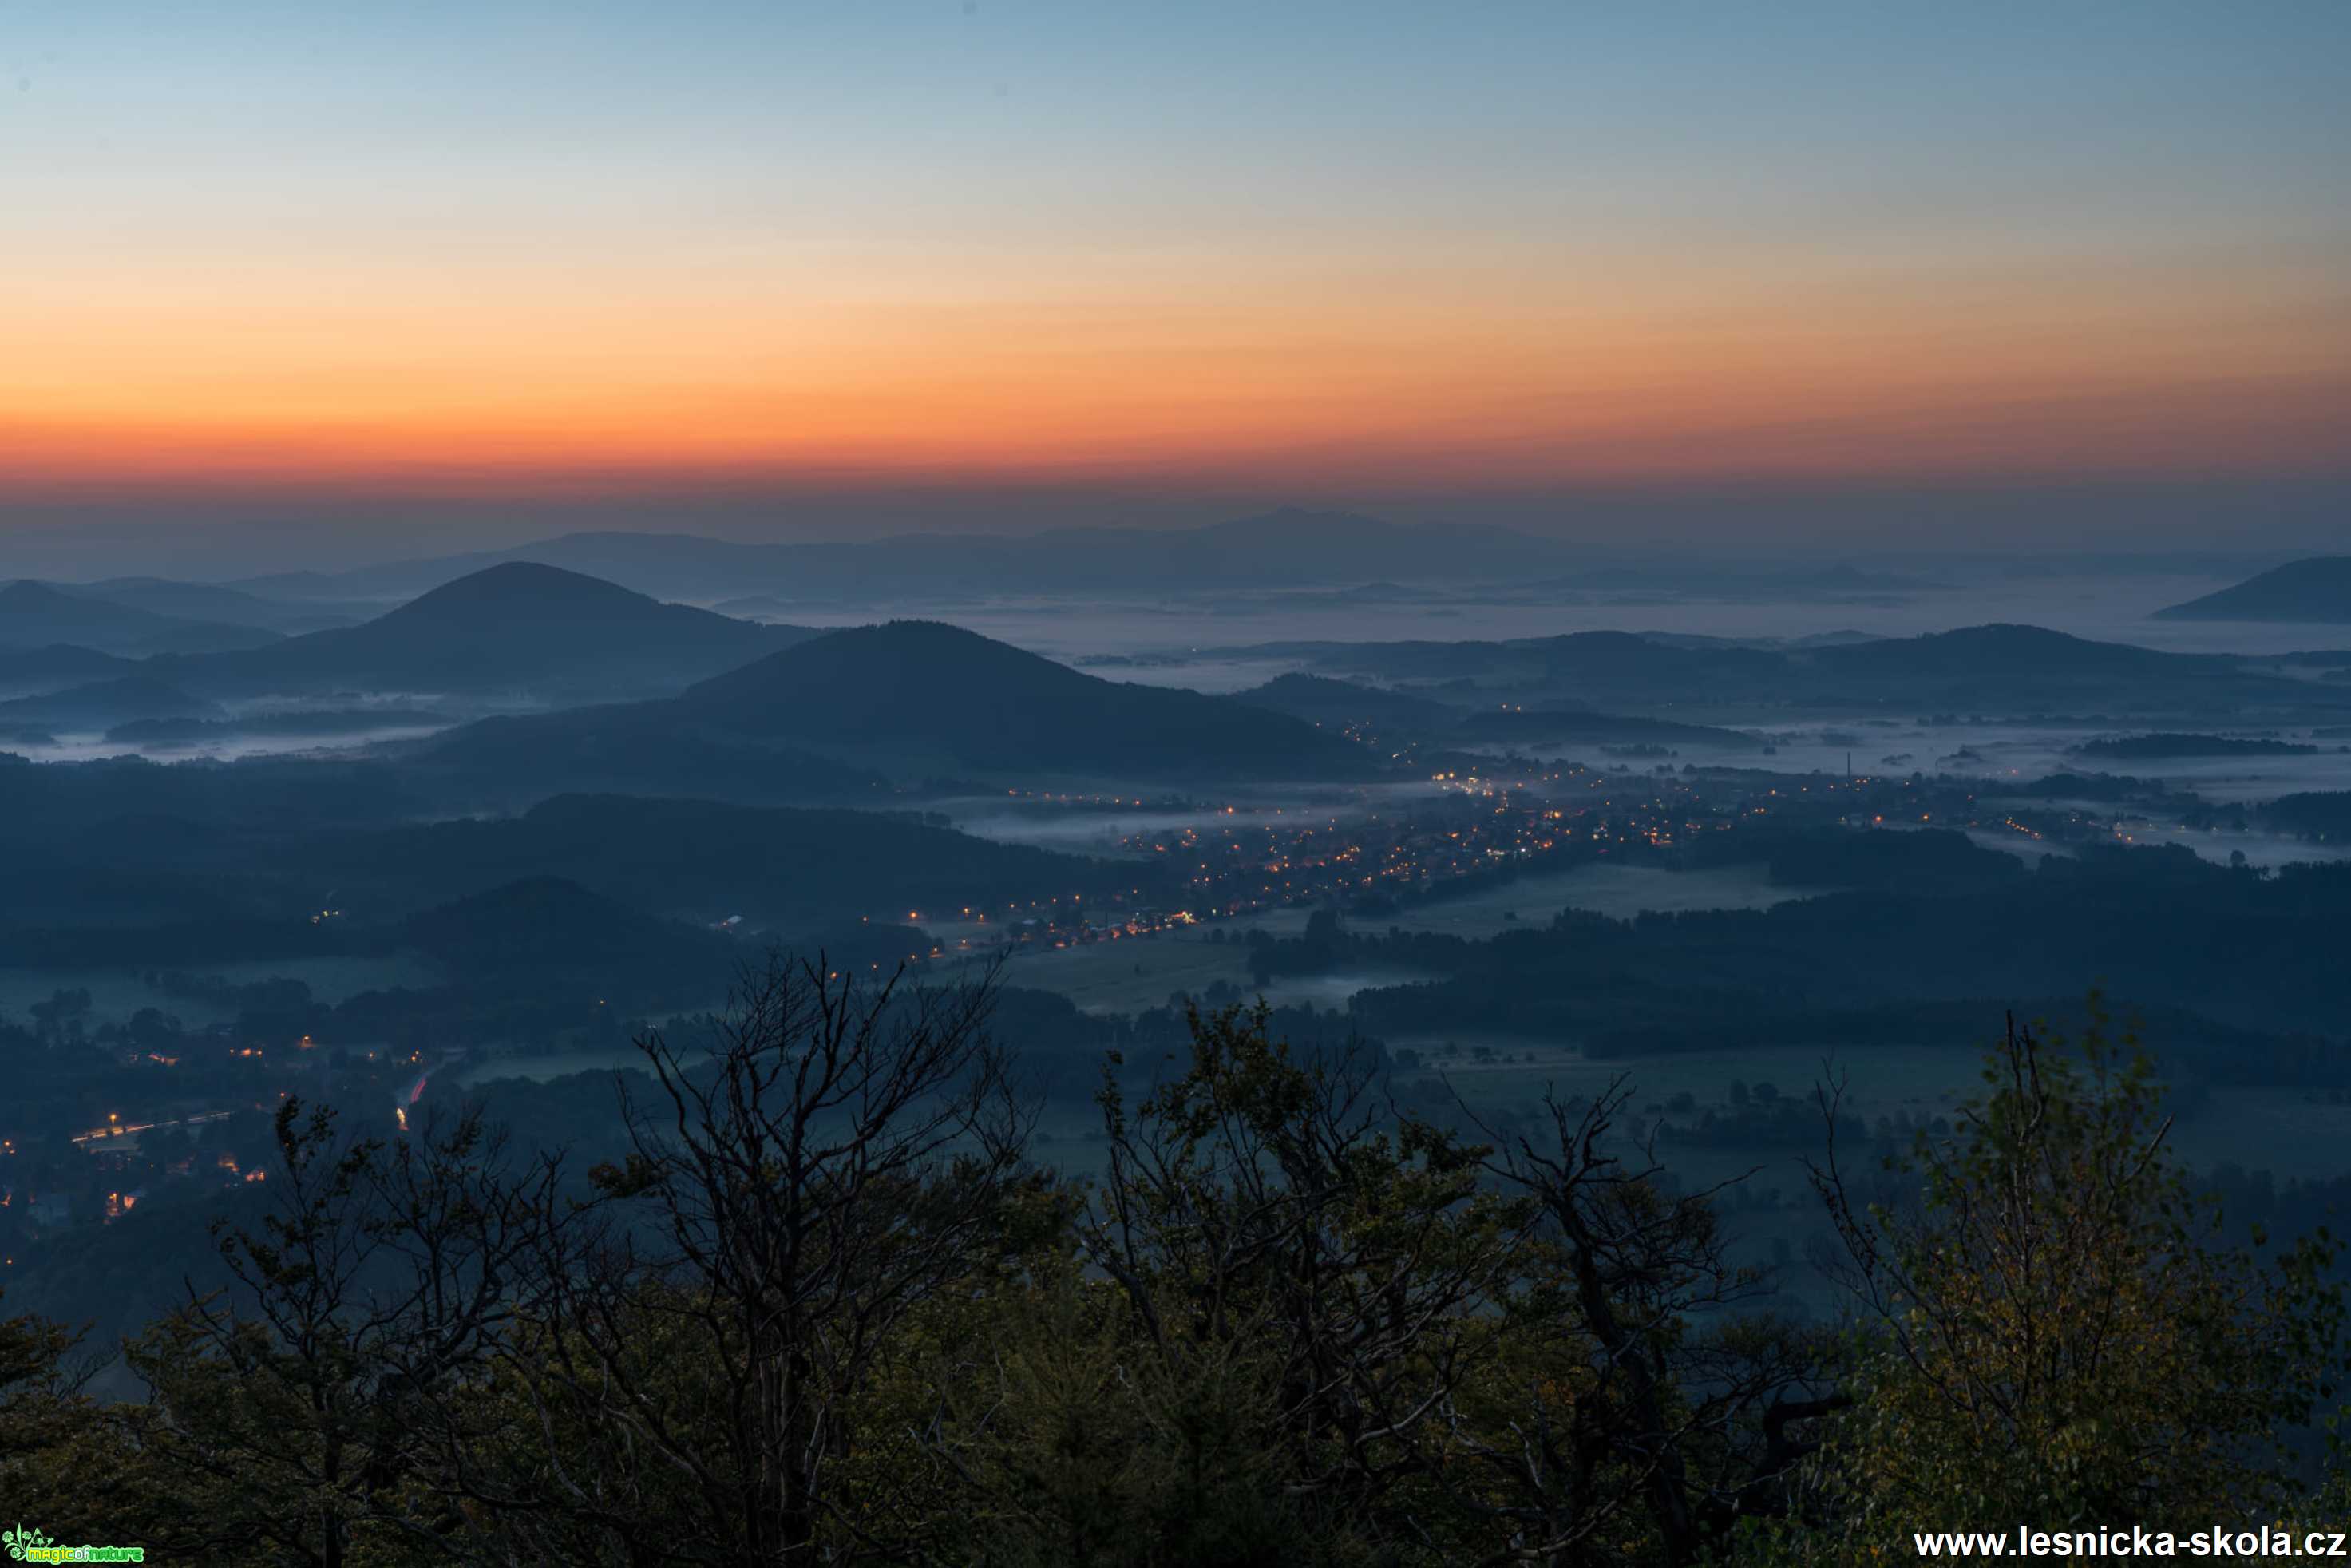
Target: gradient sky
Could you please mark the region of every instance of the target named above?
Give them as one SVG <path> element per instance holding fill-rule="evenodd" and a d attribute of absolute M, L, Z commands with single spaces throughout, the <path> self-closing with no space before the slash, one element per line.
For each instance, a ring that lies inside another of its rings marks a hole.
<path fill-rule="evenodd" d="M 2351 4 L 1554 5 L 724 4 L 304 4 L 0 0 L 0 521 L 34 530 L 88 517 L 347 517 L 334 553 L 380 551 L 392 514 L 549 517 L 574 501 L 611 520 L 763 498 L 934 496 L 942 508 L 989 494 L 1197 501 L 1346 497 L 1430 515 L 1593 494 L 2068 493 L 2106 485 L 2341 495 L 2351 423 Z"/>

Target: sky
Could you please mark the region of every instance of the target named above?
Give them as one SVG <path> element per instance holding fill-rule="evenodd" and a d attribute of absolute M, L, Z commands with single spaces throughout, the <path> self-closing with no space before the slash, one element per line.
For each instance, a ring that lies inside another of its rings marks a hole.
<path fill-rule="evenodd" d="M 2307 4 L 1661 5 L 768 3 L 371 5 L 0 0 L 0 552 L 265 552 L 300 564 L 525 538 L 572 524 L 844 535 L 882 528 L 1200 520 L 1288 500 L 1620 535 L 1646 517 L 1747 544 L 1815 531 L 1949 549 L 1973 532 L 2087 543 L 2299 543 L 2351 531 L 2351 5 Z"/>

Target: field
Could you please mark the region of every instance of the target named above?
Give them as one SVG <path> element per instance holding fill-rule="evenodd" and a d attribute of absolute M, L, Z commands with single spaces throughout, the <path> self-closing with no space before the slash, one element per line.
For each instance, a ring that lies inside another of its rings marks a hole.
<path fill-rule="evenodd" d="M 1165 1004 L 1173 991 L 1203 992 L 1219 979 L 1247 988 L 1246 949 L 1235 943 L 1214 943 L 1196 931 L 1102 942 L 1070 948 L 1021 952 L 1007 965 L 1003 978 L 1008 986 L 1060 992 L 1087 1011 L 1131 1013 Z"/>
<path fill-rule="evenodd" d="M 1601 864 L 1535 875 L 1363 921 L 1364 925 L 1487 939 L 1523 922 L 1540 926 L 1565 907 L 1591 909 L 1620 919 L 1647 910 L 1763 907 L 1799 895 L 1770 883 L 1760 866 L 1685 873 L 1650 867 Z M 1245 947 L 1238 940 L 1217 944 L 1196 930 L 1055 949 L 1020 951 L 1007 966 L 1006 984 L 1061 993 L 1088 1011 L 1129 1013 L 1165 1004 L 1174 991 L 1197 993 L 1224 979 L 1251 994 Z M 1406 982 L 1417 976 L 1345 972 L 1279 980 L 1264 988 L 1268 999 L 1277 1004 L 1308 1003 L 1322 1009 L 1340 1008 L 1360 988 Z M 1298 906 L 1267 911 L 1231 922 L 1228 934 L 1238 939 L 1254 928 L 1282 938 L 1301 933 L 1311 912 Z M 932 922 L 928 929 L 947 941 L 985 935 L 987 928 Z"/>
<path fill-rule="evenodd" d="M 2271 1171 L 2280 1184 L 2299 1180 L 2338 1178 L 2344 1174 L 2343 1150 L 2351 1134 L 2351 1107 L 2325 1103 L 2323 1098 L 2299 1089 L 2216 1087 L 2207 1101 L 2180 1120 L 2172 1141 L 2183 1162 L 2197 1169 L 2230 1165 Z"/>
<path fill-rule="evenodd" d="M 1811 894 L 1772 884 L 1761 865 L 1686 872 L 1652 866 L 1600 863 L 1524 876 L 1456 898 L 1418 905 L 1368 924 L 1479 939 L 1493 936 L 1526 922 L 1541 925 L 1564 908 L 1577 908 L 1623 919 L 1643 912 L 1764 907 Z"/>
<path fill-rule="evenodd" d="M 319 999 L 334 1005 L 366 990 L 399 988 L 426 988 L 447 983 L 438 967 L 422 956 L 403 953 L 377 957 L 340 957 L 264 961 L 208 967 L 203 971 L 238 984 L 281 977 L 306 981 Z"/>

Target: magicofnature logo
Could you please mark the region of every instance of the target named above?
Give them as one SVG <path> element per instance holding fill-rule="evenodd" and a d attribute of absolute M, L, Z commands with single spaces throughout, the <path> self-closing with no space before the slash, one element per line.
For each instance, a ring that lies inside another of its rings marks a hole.
<path fill-rule="evenodd" d="M 144 1563 L 144 1548 L 89 1545 L 66 1546 L 57 1544 L 53 1538 L 37 1529 L 20 1523 L 0 1533 L 0 1544 L 11 1561 L 47 1563 Z"/>

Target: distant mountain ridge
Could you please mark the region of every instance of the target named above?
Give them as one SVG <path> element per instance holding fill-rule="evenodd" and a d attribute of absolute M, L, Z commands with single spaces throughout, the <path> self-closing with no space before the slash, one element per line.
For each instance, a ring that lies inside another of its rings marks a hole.
<path fill-rule="evenodd" d="M 865 602 L 893 597 L 995 591 L 1043 592 L 1250 590 L 1390 578 L 1469 580 L 1560 570 L 1574 558 L 1566 545 L 1485 525 L 1398 523 L 1359 515 L 1290 507 L 1259 516 L 1186 528 L 1075 528 L 1032 534 L 907 534 L 859 541 L 752 543 L 680 534 L 578 532 L 506 549 L 377 565 L 333 574 L 295 573 L 243 580 L 227 586 L 273 597 L 383 599 L 413 595 L 495 564 L 527 560 L 604 578 L 660 597 L 720 601 L 763 594 L 792 601 Z"/>
<path fill-rule="evenodd" d="M 2187 620 L 2285 621 L 2316 622 L 2351 622 L 2351 555 L 2310 558 L 2284 564 L 2229 588 L 2156 612 L 2158 619 Z"/>
<path fill-rule="evenodd" d="M 103 730 L 126 722 L 168 718 L 201 718 L 218 713 L 212 705 L 143 670 L 64 690 L 0 702 L 0 719 L 11 722 L 36 721 L 66 729 Z"/>
<path fill-rule="evenodd" d="M 281 634 L 293 634 L 355 622 L 367 615 L 349 606 L 316 603 L 286 603 L 219 585 L 152 577 L 120 577 L 70 585 L 68 592 L 165 616 L 236 626 L 259 628 Z"/>
<path fill-rule="evenodd" d="M 2351 707 L 2351 693 L 2253 671 L 2232 655 L 2171 653 L 2085 639 L 2032 625 L 1993 623 L 1915 636 L 1784 649 L 1690 645 L 1627 632 L 1591 632 L 1489 643 L 1289 643 L 1234 651 L 1242 655 L 1301 659 L 1322 672 L 1436 685 L 1449 698 L 1486 702 L 1496 696 L 1550 705 L 1564 701 L 1613 707 L 1798 702 L 1826 708 L 1888 706 L 2040 712 L 2228 707 L 2268 712 Z"/>
<path fill-rule="evenodd" d="M 133 658 L 161 653 L 194 653 L 252 647 L 278 641 L 278 633 L 262 629 L 160 613 L 32 580 L 19 580 L 0 588 L 0 646 L 26 649 L 64 644 Z"/>
<path fill-rule="evenodd" d="M 31 648 L 0 647 L 0 697 L 38 694 L 68 688 L 133 671 L 137 662 L 84 647 L 68 644 L 50 644 Z"/>

